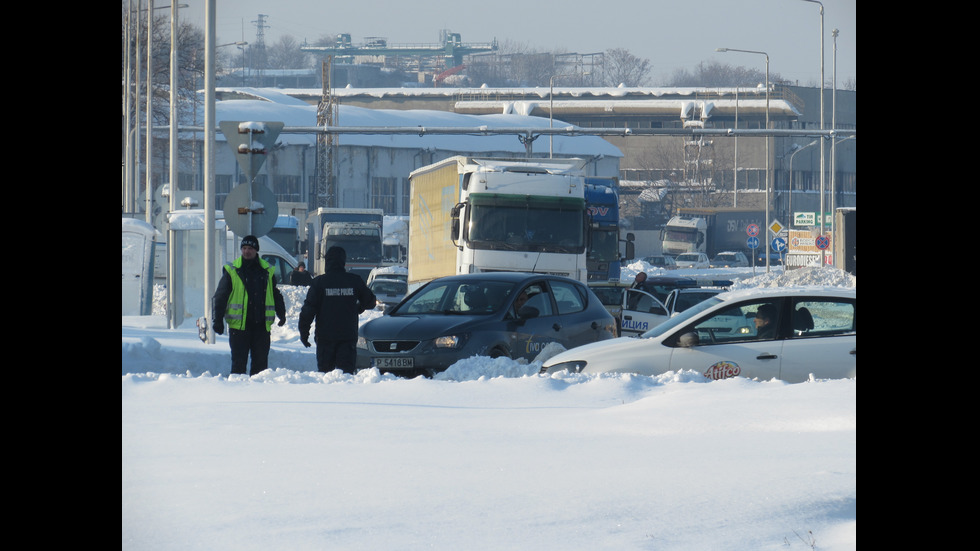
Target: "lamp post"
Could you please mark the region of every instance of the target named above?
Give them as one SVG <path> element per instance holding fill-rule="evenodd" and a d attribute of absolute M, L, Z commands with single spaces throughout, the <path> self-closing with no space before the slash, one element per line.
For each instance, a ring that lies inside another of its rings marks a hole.
<path fill-rule="evenodd" d="M 824 41 L 824 5 L 818 0 L 801 0 L 806 2 L 815 3 L 820 6 L 820 129 L 824 131 Z M 824 234 L 824 214 L 825 208 L 824 204 L 825 184 L 825 157 L 823 140 L 821 140 L 820 147 L 820 216 L 819 227 L 820 235 Z M 825 252 L 821 249 L 821 266 L 825 265 Z"/>
<path fill-rule="evenodd" d="M 738 52 L 765 55 L 766 65 L 766 112 L 765 127 L 768 131 L 770 124 L 770 97 L 769 74 L 769 57 L 767 53 L 762 51 L 757 51 L 727 48 L 716 48 L 716 52 Z M 765 187 L 766 219 L 765 223 L 766 225 L 765 234 L 768 239 L 768 234 L 770 222 L 770 160 L 769 145 L 770 137 L 765 135 L 766 178 Z M 765 244 L 766 252 L 766 272 L 770 272 L 770 259 L 768 249 L 768 243 Z"/>
<path fill-rule="evenodd" d="M 836 193 L 835 185 L 836 181 L 836 141 L 831 140 L 830 164 L 830 211 L 832 214 L 830 226 L 831 232 L 833 234 L 835 221 Z M 840 30 L 836 29 L 832 29 L 833 45 L 832 78 L 832 122 L 831 126 L 832 130 L 836 130 L 836 69 L 837 47 L 837 37 Z M 835 256 L 834 262 L 836 265 L 837 261 Z"/>

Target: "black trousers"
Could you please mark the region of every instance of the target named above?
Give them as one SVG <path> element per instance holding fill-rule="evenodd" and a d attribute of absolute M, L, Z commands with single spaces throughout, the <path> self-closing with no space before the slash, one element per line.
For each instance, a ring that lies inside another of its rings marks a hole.
<path fill-rule="evenodd" d="M 228 329 L 229 342 L 231 350 L 232 365 L 231 374 L 245 374 L 249 356 L 251 354 L 251 377 L 267 368 L 271 343 L 270 332 L 265 330 L 265 325 L 248 325 L 245 330 Z"/>
<path fill-rule="evenodd" d="M 353 374 L 355 371 L 356 349 L 356 340 L 329 340 L 322 338 L 316 338 L 316 354 L 318 371 L 325 373 L 337 368 L 341 369 L 346 373 Z"/>

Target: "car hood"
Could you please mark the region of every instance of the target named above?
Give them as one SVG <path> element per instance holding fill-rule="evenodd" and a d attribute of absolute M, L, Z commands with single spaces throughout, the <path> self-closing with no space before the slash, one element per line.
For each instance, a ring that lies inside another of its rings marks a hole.
<path fill-rule="evenodd" d="M 489 321 L 492 317 L 471 315 L 387 315 L 373 319 L 360 327 L 360 335 L 369 340 L 423 340 L 432 339 L 443 335 L 464 332 L 471 330 L 473 326 L 485 321 Z"/>
<path fill-rule="evenodd" d="M 636 362 L 648 362 L 652 360 L 651 353 L 664 347 L 660 343 L 660 339 L 654 338 L 624 337 L 600 341 L 576 347 L 558 354 L 547 360 L 543 365 L 545 369 L 561 363 L 573 361 L 586 361 L 589 365 L 584 372 L 592 373 L 622 369 L 630 371 L 629 366 Z M 595 368 L 601 365 L 600 370 Z"/>

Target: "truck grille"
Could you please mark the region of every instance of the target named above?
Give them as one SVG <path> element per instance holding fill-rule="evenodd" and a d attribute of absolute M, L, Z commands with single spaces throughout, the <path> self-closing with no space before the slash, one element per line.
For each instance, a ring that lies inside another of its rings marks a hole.
<path fill-rule="evenodd" d="M 412 350 L 417 347 L 420 341 L 414 340 L 416 341 L 372 341 L 372 345 L 375 351 L 379 353 L 384 353 L 407 352 Z"/>

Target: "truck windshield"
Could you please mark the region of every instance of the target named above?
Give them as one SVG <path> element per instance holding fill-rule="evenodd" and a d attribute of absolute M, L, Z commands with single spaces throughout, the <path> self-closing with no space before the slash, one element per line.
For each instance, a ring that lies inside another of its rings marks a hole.
<path fill-rule="evenodd" d="M 324 249 L 325 252 L 329 247 L 336 245 L 344 248 L 346 255 L 346 259 L 348 263 L 373 263 L 380 264 L 381 260 L 381 243 L 378 233 L 372 235 L 339 235 L 331 234 L 327 237 Z"/>
<path fill-rule="evenodd" d="M 697 231 L 693 229 L 677 229 L 668 227 L 665 232 L 664 241 L 668 241 L 688 243 L 696 243 Z"/>
<path fill-rule="evenodd" d="M 574 253 L 579 254 L 585 251 L 584 213 L 585 209 L 584 200 L 546 197 L 508 196 L 497 195 L 485 197 L 475 194 L 470 197 L 468 222 L 464 238 L 473 249 L 494 249 L 545 252 Z"/>
<path fill-rule="evenodd" d="M 594 260 L 602 262 L 614 261 L 618 259 L 618 232 L 617 228 L 601 228 L 593 231 L 591 244 L 588 256 L 590 260 Z"/>

